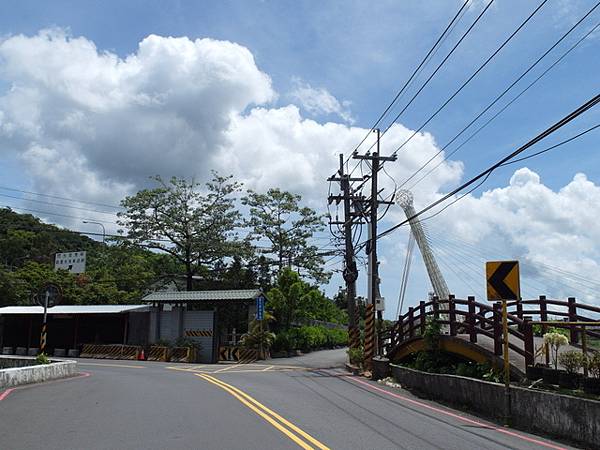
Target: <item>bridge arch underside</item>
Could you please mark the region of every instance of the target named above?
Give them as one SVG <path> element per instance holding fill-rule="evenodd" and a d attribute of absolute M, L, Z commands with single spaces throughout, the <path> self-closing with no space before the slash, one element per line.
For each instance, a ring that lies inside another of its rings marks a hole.
<path fill-rule="evenodd" d="M 442 335 L 439 340 L 440 350 L 447 352 L 461 358 L 478 363 L 488 363 L 497 370 L 503 370 L 503 359 L 497 356 L 492 352 L 478 345 L 457 337 Z M 400 363 L 416 353 L 429 350 L 425 341 L 422 337 L 418 336 L 414 338 L 405 340 L 387 355 L 391 363 Z M 511 379 L 518 380 L 525 378 L 525 374 L 511 363 L 510 367 L 511 375 Z"/>

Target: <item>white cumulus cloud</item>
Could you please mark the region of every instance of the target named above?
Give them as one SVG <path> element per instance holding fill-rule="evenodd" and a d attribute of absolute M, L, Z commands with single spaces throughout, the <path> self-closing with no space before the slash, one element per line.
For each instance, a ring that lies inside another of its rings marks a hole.
<path fill-rule="evenodd" d="M 350 110 L 350 102 L 346 101 L 340 101 L 335 97 L 325 88 L 315 88 L 299 79 L 295 78 L 294 81 L 295 88 L 290 92 L 290 97 L 297 102 L 309 113 L 316 116 L 323 115 L 334 115 L 339 117 L 345 122 L 349 124 L 354 124 L 355 122 Z"/>

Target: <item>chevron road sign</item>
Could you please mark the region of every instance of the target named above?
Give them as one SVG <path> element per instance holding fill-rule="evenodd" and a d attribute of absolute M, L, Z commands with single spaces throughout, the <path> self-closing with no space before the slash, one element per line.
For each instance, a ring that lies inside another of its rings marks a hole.
<path fill-rule="evenodd" d="M 500 300 L 520 300 L 519 261 L 488 261 L 486 265 L 487 295 L 489 301 Z"/>

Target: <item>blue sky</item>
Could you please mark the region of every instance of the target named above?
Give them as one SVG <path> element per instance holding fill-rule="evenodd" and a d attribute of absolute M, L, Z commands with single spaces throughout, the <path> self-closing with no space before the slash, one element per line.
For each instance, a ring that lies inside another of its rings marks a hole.
<path fill-rule="evenodd" d="M 332 122 L 357 131 L 330 143 L 325 137 L 288 142 L 290 146 L 312 144 L 315 157 L 336 163 L 335 151 L 349 151 L 360 130 L 370 127 L 461 5 L 459 1 L 398 2 L 330 1 L 226 1 L 212 2 L 158 1 L 71 1 L 37 2 L 20 0 L 0 3 L 0 34 L 5 40 L 20 34 L 31 37 L 46 28 L 62 29 L 69 37 L 82 38 L 96 45 L 99 54 L 109 53 L 123 59 L 138 52 L 140 42 L 150 35 L 229 41 L 246 48 L 254 58 L 257 70 L 271 78 L 270 94 L 255 96 L 236 109 L 242 123 L 257 106 L 273 113 L 292 104 L 299 108 L 301 120 L 311 119 L 324 129 Z M 461 172 L 438 179 L 417 203 L 425 204 L 520 145 L 594 95 L 598 89 L 600 35 L 597 31 L 502 115 L 451 159 L 463 163 Z M 590 8 L 594 2 L 551 0 L 498 56 L 425 130 L 433 140 L 432 147 L 444 144 Z M 539 4 L 533 1 L 497 0 L 466 40 L 398 122 L 414 131 Z M 475 194 L 473 206 L 484 192 L 507 188 L 514 171 L 525 166 L 541 178 L 541 185 L 556 195 L 572 181 L 575 173 L 584 172 L 594 193 L 600 181 L 597 131 L 575 142 L 523 164 L 497 171 Z M 0 139 L 0 174 L 2 185 L 71 196 L 92 202 L 110 198 L 107 193 L 53 186 L 31 167 L 33 156 L 23 159 L 28 143 L 19 151 L 19 141 Z M 395 298 L 405 242 L 401 232 L 396 243 L 383 249 L 384 295 Z M 353 121 L 327 109 L 310 109 L 308 101 L 299 94 L 299 87 L 327 92 L 341 104 Z M 430 72 L 487 3 L 475 0 L 424 73 Z M 531 241 L 521 242 L 508 228 L 495 233 L 494 241 L 517 257 L 541 252 Z M 522 87 L 600 20 L 600 11 L 596 11 L 518 87 Z M 598 107 L 547 140 L 551 144 L 597 123 L 600 115 Z M 575 252 L 559 263 L 572 270 L 582 264 L 590 277 L 596 272 L 597 248 L 593 248 L 584 261 Z M 575 232 L 557 222 L 553 230 L 540 223 L 531 239 L 543 232 L 550 241 L 560 236 L 565 247 Z M 1 67 L 9 60 L 0 56 L 0 89 L 7 93 L 12 86 L 26 81 L 13 74 L 25 74 L 23 67 L 8 75 Z M 328 186 L 306 183 L 298 188 L 315 205 L 323 205 Z M 427 282 L 417 264 L 414 282 L 409 290 L 415 303 L 427 288 Z M 500 225 L 478 218 L 479 230 L 471 242 L 487 241 L 491 229 Z M 459 212 L 440 215 L 436 223 L 443 229 L 445 221 L 468 222 L 464 208 Z M 125 192 L 139 182 L 120 175 L 116 192 Z M 503 207 L 527 224 L 520 207 L 508 201 Z M 58 138 L 54 135 L 52 144 L 36 137 L 35 144 L 51 148 Z M 82 151 L 86 166 L 92 167 L 92 156 Z M 450 274 L 454 284 L 467 293 L 463 283 Z M 396 212 L 386 225 L 402 218 L 401 210 Z M 532 194 L 523 196 L 535 205 L 540 200 Z M 549 242 L 546 247 L 552 256 L 558 247 Z M 402 150 L 407 152 L 432 151 L 416 147 Z M 468 224 L 457 225 L 457 233 L 463 233 Z M 334 289 L 341 282 L 336 277 L 328 290 Z M 384 142 L 384 149 L 393 147 L 395 141 Z M 227 151 L 235 152 L 241 145 L 234 145 Z M 562 200 L 545 192 L 560 205 Z"/>

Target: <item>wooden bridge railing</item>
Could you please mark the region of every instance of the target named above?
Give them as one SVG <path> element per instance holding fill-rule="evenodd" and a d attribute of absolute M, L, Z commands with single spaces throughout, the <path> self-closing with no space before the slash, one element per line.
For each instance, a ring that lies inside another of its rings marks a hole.
<path fill-rule="evenodd" d="M 435 318 L 441 325 L 445 325 L 450 336 L 467 335 L 470 342 L 477 343 L 479 334 L 491 338 L 494 345 L 494 354 L 500 356 L 502 352 L 502 330 L 501 303 L 477 302 L 474 297 L 468 297 L 466 301 L 450 295 L 448 299 L 442 300 L 435 298 L 428 302 L 421 301 L 417 307 L 410 307 L 407 312 L 399 317 L 392 328 L 380 333 L 379 340 L 382 353 L 388 354 L 405 341 L 424 334 L 428 318 Z M 551 300 L 542 295 L 538 299 L 507 302 L 509 333 L 513 337 L 509 339 L 509 348 L 524 358 L 526 365 L 533 365 L 535 353 L 533 321 L 548 321 L 550 316 L 561 317 L 570 322 L 600 320 L 600 307 L 579 303 L 571 296 L 567 301 Z M 587 336 L 600 339 L 600 332 L 573 325 L 564 325 L 556 324 L 555 326 L 569 329 L 571 345 L 577 345 L 580 340 L 580 335 L 583 331 Z M 542 334 L 547 331 L 547 325 L 541 325 Z"/>

